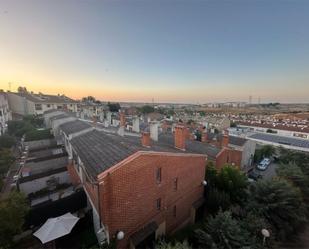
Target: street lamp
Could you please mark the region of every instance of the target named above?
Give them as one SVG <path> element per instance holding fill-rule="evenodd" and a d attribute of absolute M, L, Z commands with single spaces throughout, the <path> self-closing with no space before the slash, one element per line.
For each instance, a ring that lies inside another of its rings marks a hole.
<path fill-rule="evenodd" d="M 262 236 L 263 234 L 263 247 L 265 245 L 266 239 L 270 237 L 270 232 L 266 229 L 265 228 L 261 230 Z"/>

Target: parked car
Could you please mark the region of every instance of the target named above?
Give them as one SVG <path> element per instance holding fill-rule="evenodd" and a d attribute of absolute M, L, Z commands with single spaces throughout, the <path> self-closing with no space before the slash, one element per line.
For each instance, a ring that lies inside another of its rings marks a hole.
<path fill-rule="evenodd" d="M 255 181 L 258 181 L 256 180 L 263 178 L 261 177 L 263 176 L 258 173 L 252 170 L 252 171 L 248 173 L 248 178 L 250 182 L 250 178 L 251 179 Z"/>
<path fill-rule="evenodd" d="M 257 166 L 258 171 L 259 170 L 262 170 L 263 171 L 267 169 L 271 162 L 272 161 L 268 158 L 264 158 Z"/>

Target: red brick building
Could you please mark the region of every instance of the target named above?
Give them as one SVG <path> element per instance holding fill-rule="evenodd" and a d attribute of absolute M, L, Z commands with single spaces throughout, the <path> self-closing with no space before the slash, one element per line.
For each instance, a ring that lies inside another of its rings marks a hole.
<path fill-rule="evenodd" d="M 88 196 L 89 202 L 93 210 L 94 225 L 99 241 L 110 241 L 118 237 L 117 244 L 118 248 L 125 248 L 144 247 L 156 238 L 174 231 L 196 220 L 202 210 L 206 159 L 206 154 L 202 143 L 195 141 L 186 142 L 187 133 L 184 127 L 178 126 L 175 130 L 175 136 L 171 135 L 162 137 L 156 142 L 149 140 L 150 133 L 143 133 L 142 138 L 135 136 L 120 136 L 116 134 L 95 130 L 80 135 L 66 142 L 66 146 L 71 159 L 68 169 L 74 183 L 83 186 Z"/>

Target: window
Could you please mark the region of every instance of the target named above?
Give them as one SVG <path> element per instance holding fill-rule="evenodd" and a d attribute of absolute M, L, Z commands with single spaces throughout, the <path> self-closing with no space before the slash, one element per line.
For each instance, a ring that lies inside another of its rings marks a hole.
<path fill-rule="evenodd" d="M 174 180 L 174 190 L 177 190 L 178 188 L 178 180 L 177 176 Z"/>
<path fill-rule="evenodd" d="M 158 200 L 157 198 L 156 204 L 157 210 L 161 210 L 161 198 L 159 198 Z"/>
<path fill-rule="evenodd" d="M 156 173 L 156 179 L 157 183 L 161 183 L 161 168 L 157 168 Z"/>
<path fill-rule="evenodd" d="M 42 110 L 42 104 L 35 104 L 35 110 Z"/>
<path fill-rule="evenodd" d="M 50 108 L 50 104 L 47 104 L 47 108 Z"/>
<path fill-rule="evenodd" d="M 173 208 L 173 216 L 176 217 L 176 211 L 177 213 L 176 204 Z"/>

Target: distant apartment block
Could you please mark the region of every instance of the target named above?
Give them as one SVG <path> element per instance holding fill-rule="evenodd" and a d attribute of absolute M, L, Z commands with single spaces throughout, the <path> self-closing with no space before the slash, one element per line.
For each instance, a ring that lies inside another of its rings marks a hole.
<path fill-rule="evenodd" d="M 63 95 L 48 95 L 40 93 L 36 94 L 31 92 L 25 91 L 21 91 L 19 92 L 7 92 L 8 99 L 9 105 L 13 114 L 22 115 L 34 115 L 32 114 L 41 115 L 46 111 L 54 109 L 57 110 L 62 110 L 70 112 L 77 112 L 78 106 L 78 102 Z"/>
<path fill-rule="evenodd" d="M 1 135 L 6 131 L 7 127 L 7 122 L 12 119 L 11 113 L 8 102 L 7 94 L 2 91 L 0 93 L 0 135 Z"/>

